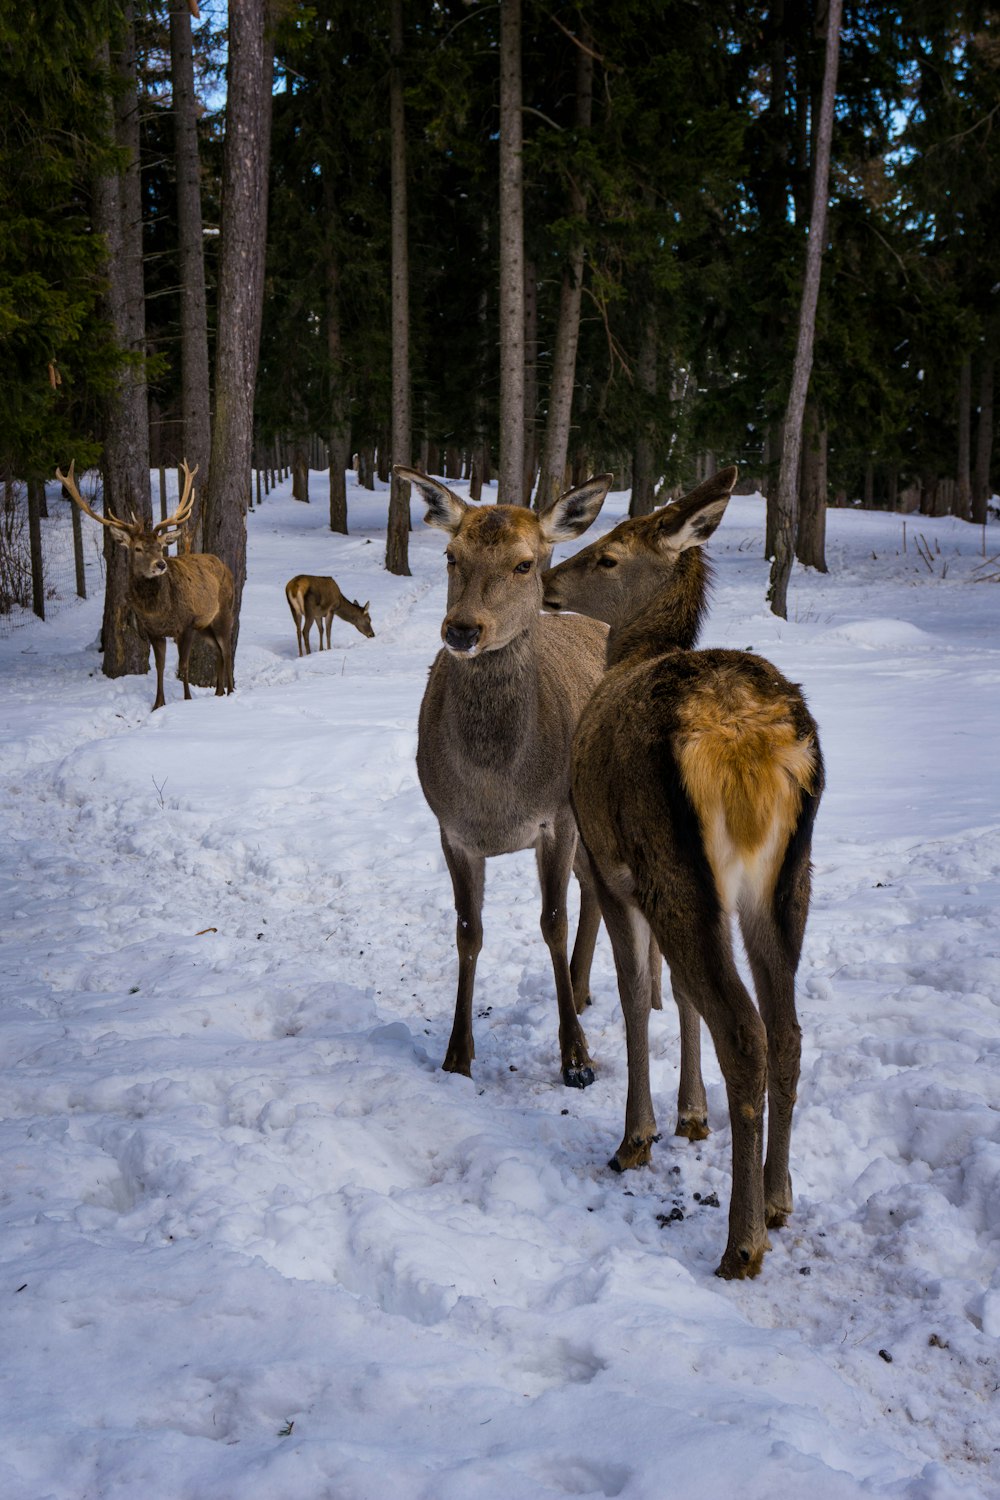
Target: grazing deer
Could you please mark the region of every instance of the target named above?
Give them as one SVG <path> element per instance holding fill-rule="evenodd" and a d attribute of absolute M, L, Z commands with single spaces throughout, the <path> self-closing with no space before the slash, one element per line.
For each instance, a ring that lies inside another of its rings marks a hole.
<path fill-rule="evenodd" d="M 333 617 L 337 615 L 352 625 L 366 637 L 373 638 L 375 634 L 371 624 L 368 601 L 363 606 L 347 599 L 331 576 L 295 575 L 285 586 L 286 597 L 295 623 L 299 656 L 303 656 L 303 637 L 305 644 L 305 654 L 311 654 L 309 635 L 313 622 L 319 620 L 319 651 L 324 650 L 324 621 L 326 629 L 326 647 L 330 650 L 330 635 Z"/>
<path fill-rule="evenodd" d="M 158 681 L 153 711 L 165 705 L 163 681 L 167 638 L 173 638 L 177 645 L 185 699 L 190 699 L 189 660 L 195 630 L 214 643 L 218 654 L 216 696 L 234 692 L 232 649 L 234 586 L 231 570 L 221 559 L 209 553 L 169 557 L 166 548 L 179 537 L 192 512 L 195 496 L 193 484 L 195 474 L 184 460 L 184 490 L 175 513 L 154 525 L 134 518 L 126 523 L 110 512 L 104 517 L 94 511 L 76 488 L 73 463 L 67 476 L 57 469 L 56 474 L 73 501 L 90 517 L 108 529 L 114 541 L 128 549 L 130 566 L 127 598 L 140 629 L 152 645 Z"/>
<path fill-rule="evenodd" d="M 717 1273 L 729 1279 L 756 1276 L 768 1245 L 767 1227 L 780 1227 L 792 1209 L 789 1149 L 802 1037 L 795 1011 L 794 984 L 809 903 L 811 834 L 824 780 L 818 732 L 800 691 L 768 662 L 746 651 L 693 649 L 705 605 L 707 567 L 700 549 L 725 512 L 738 471 L 731 466 L 705 482 L 687 497 L 647 517 L 627 520 L 545 576 L 545 606 L 578 611 L 609 624 L 608 667 L 581 719 L 572 750 L 572 793 L 581 835 L 595 872 L 601 908 L 612 941 L 626 1026 L 629 1084 L 623 1141 L 611 1163 L 618 1171 L 648 1163 L 657 1128 L 650 1095 L 647 1036 L 651 988 L 651 937 L 668 960 L 674 992 L 706 1019 L 727 1087 L 733 1139 L 733 1175 L 728 1242 Z M 759 1015 L 734 963 L 731 918 L 738 917 L 760 1006 Z M 767 1156 L 763 1159 L 765 1089 L 768 1102 Z"/>
<path fill-rule="evenodd" d="M 419 718 L 417 768 L 424 794 L 439 822 L 441 842 L 454 888 L 459 976 L 453 1027 L 443 1068 L 470 1077 L 473 1057 L 472 1009 L 476 964 L 481 948 L 485 861 L 489 857 L 534 847 L 542 894 L 541 930 L 552 960 L 559 1013 L 559 1033 L 563 1083 L 582 1088 L 593 1082 L 594 1072 L 578 1014 L 589 1001 L 589 972 L 601 915 L 570 805 L 569 771 L 572 736 L 581 711 L 603 671 L 607 630 L 594 621 L 542 615 L 542 575 L 555 542 L 579 537 L 599 510 L 612 478 L 603 474 L 564 494 L 539 515 L 519 505 L 471 505 L 422 472 L 397 466 L 395 472 L 418 490 L 427 508 L 426 522 L 449 534 L 447 611 L 440 631 L 445 646 L 433 663 Z M 567 887 L 574 868 L 581 885 L 580 917 L 571 961 L 567 961 Z"/>

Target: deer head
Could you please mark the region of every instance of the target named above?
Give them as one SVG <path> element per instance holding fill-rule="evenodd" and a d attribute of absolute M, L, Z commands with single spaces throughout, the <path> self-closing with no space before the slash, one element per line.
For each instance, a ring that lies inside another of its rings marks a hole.
<path fill-rule="evenodd" d="M 542 607 L 542 575 L 555 542 L 575 539 L 592 523 L 608 491 L 612 475 L 600 475 L 558 497 L 541 515 L 519 505 L 470 505 L 437 480 L 415 470 L 396 465 L 394 472 L 417 488 L 427 506 L 426 523 L 448 532 L 450 540 L 446 550 L 448 577 L 447 611 L 440 631 L 445 647 L 456 656 L 473 657 L 483 652 L 499 650 L 530 628 Z"/>
<path fill-rule="evenodd" d="M 194 480 L 198 467 L 191 471 L 185 459 L 182 464 L 185 478 L 183 493 L 175 512 L 164 520 L 154 524 L 142 521 L 133 514 L 130 521 L 124 521 L 109 511 L 105 517 L 95 512 L 79 492 L 74 478 L 75 464 L 71 463 L 68 475 L 57 469 L 56 477 L 63 485 L 72 500 L 89 516 L 107 529 L 115 542 L 129 550 L 132 575 L 139 579 L 154 579 L 167 571 L 167 548 L 179 537 L 191 515 L 195 499 Z"/>
<path fill-rule="evenodd" d="M 689 549 L 699 547 L 714 533 L 727 507 L 739 470 L 729 465 L 680 500 L 647 516 L 626 519 L 603 537 L 585 547 L 545 575 L 544 602 L 547 609 L 575 611 L 606 622 L 613 630 L 619 629 L 672 581 L 680 582 L 681 559 Z M 705 588 L 701 570 L 690 580 L 692 587 Z"/>

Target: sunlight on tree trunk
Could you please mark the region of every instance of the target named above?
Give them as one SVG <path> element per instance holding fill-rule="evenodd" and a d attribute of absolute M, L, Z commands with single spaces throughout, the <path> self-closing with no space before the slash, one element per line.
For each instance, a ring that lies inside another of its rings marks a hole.
<path fill-rule="evenodd" d="M 806 254 L 806 265 L 800 309 L 797 344 L 784 426 L 781 461 L 775 510 L 774 555 L 768 597 L 773 613 L 787 619 L 787 591 L 793 558 L 803 421 L 811 371 L 828 198 L 830 158 L 839 49 L 842 0 L 829 0 L 823 92 L 816 150 L 813 199 Z"/>

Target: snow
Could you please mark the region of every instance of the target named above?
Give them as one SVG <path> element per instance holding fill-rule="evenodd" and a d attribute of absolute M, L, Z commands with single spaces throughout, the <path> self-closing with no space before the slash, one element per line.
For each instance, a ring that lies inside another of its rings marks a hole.
<path fill-rule="evenodd" d="M 1000 830 L 996 802 L 1000 589 L 982 577 L 982 532 L 952 519 L 908 518 L 875 513 L 830 511 L 828 575 L 795 571 L 786 623 L 766 611 L 762 501 L 736 497 L 710 547 L 717 579 L 703 644 L 755 648 L 803 685 L 822 732 L 829 782 L 814 841 L 815 894 L 798 986 L 805 1055 L 791 1152 L 797 1209 L 754 1283 L 721 1283 L 712 1273 L 724 1246 L 730 1151 L 724 1087 L 705 1045 L 712 1137 L 696 1146 L 665 1133 L 648 1169 L 618 1177 L 605 1164 L 620 1138 L 627 1070 L 610 946 L 601 932 L 585 1026 L 599 1077 L 584 1093 L 560 1086 L 554 998 L 530 853 L 490 862 L 477 994 L 474 1081 L 442 1073 L 456 969 L 450 881 L 414 769 L 417 710 L 444 611 L 443 539 L 414 517 L 410 579 L 383 571 L 386 493 L 350 489 L 350 537 L 327 530 L 323 476 L 312 475 L 313 504 L 293 503 L 285 483 L 252 516 L 234 698 L 183 701 L 168 648 L 167 708 L 151 716 L 154 678 L 104 679 L 97 650 L 102 590 L 97 528 L 87 529 L 89 601 L 73 598 L 69 514 L 50 488 L 48 620 L 9 622 L 0 636 L 0 893 L 0 1496 L 16 1500 L 542 1500 L 568 1496 L 956 1500 L 1000 1495 Z M 333 574 L 348 596 L 371 600 L 374 641 L 336 619 L 333 650 L 299 659 L 282 585 L 298 570 Z M 652 1074 L 662 1129 L 672 1129 L 678 1060 L 676 1017 L 669 1004 L 652 1024 Z M 612 494 L 597 528 L 620 518 L 628 496 Z"/>

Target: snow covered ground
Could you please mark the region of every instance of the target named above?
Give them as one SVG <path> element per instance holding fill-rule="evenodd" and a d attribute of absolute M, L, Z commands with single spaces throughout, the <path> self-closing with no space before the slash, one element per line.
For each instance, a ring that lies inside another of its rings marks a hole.
<path fill-rule="evenodd" d="M 166 709 L 152 716 L 153 678 L 104 679 L 96 647 L 102 592 L 96 526 L 87 532 L 91 600 L 73 598 L 69 516 L 53 490 L 46 538 L 54 590 L 45 624 L 29 619 L 0 638 L 0 933 L 0 1493 L 4 1500 L 546 1500 L 568 1496 L 953 1500 L 1000 1496 L 1000 829 L 997 764 L 1000 584 L 981 582 L 981 532 L 944 518 L 899 517 L 831 511 L 828 576 L 795 572 L 787 624 L 766 612 L 762 501 L 737 497 L 710 548 L 718 578 L 704 644 L 755 647 L 803 684 L 822 731 L 829 783 L 815 838 L 815 897 L 799 979 L 804 1061 L 792 1151 L 797 1210 L 753 1284 L 717 1281 L 729 1190 L 729 1134 L 721 1076 L 705 1048 L 713 1136 L 696 1146 L 664 1134 L 651 1168 L 619 1178 L 605 1164 L 620 1137 L 625 1091 L 624 1041 L 609 944 L 601 933 L 585 1024 L 599 1079 L 582 1094 L 560 1086 L 554 998 L 530 854 L 491 862 L 478 984 L 474 1081 L 442 1073 L 455 974 L 450 882 L 414 770 L 416 714 L 444 607 L 443 538 L 415 518 L 408 580 L 383 571 L 386 494 L 350 490 L 351 536 L 328 532 L 323 476 L 313 475 L 313 504 L 293 503 L 285 485 L 252 515 L 235 697 L 182 702 L 170 646 Z M 374 641 L 336 620 L 333 651 L 298 660 L 282 584 L 296 571 L 331 573 L 350 596 L 371 601 Z M 676 1016 L 670 1006 L 652 1021 L 652 1066 L 662 1125 L 671 1129 L 678 1059 Z M 621 517 L 627 497 L 613 494 L 597 527 Z"/>

